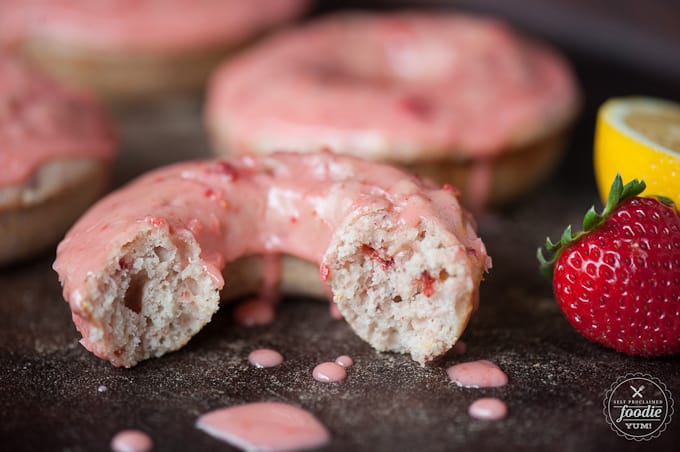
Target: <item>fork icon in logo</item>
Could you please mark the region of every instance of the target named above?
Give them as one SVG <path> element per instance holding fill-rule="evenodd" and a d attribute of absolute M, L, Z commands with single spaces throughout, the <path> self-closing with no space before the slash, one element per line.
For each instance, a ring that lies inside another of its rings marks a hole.
<path fill-rule="evenodd" d="M 632 398 L 639 397 L 639 398 L 643 398 L 642 391 L 643 391 L 645 387 L 644 385 L 640 385 L 639 388 L 636 389 L 635 387 L 631 386 L 630 387 L 633 391 Z"/>

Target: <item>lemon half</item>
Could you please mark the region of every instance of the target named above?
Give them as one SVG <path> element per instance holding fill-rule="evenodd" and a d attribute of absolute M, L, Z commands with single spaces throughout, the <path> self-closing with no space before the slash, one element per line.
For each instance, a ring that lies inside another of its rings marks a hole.
<path fill-rule="evenodd" d="M 680 105 L 669 101 L 643 97 L 612 98 L 602 105 L 598 113 L 595 141 L 594 163 L 596 179 L 601 198 L 606 201 L 610 186 L 617 172 L 621 174 L 625 183 L 634 178 L 645 180 L 647 188 L 643 194 L 667 196 L 680 206 Z"/>

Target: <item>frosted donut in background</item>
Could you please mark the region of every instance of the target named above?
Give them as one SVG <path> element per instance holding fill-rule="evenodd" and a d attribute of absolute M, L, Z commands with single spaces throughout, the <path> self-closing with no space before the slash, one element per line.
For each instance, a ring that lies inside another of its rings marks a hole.
<path fill-rule="evenodd" d="M 450 350 L 461 335 L 477 302 L 479 284 L 491 261 L 468 213 L 460 207 L 455 190 L 442 188 L 386 165 L 327 152 L 323 153 L 286 153 L 177 164 L 150 172 L 98 202 L 74 226 L 59 245 L 55 265 L 84 347 L 117 366 L 131 367 L 142 360 L 179 349 L 212 318 L 222 297 L 251 292 L 261 285 L 262 256 L 283 255 L 280 288 L 285 293 L 322 294 L 326 284 L 339 310 L 356 333 L 378 350 L 405 353 L 423 364 Z"/>
<path fill-rule="evenodd" d="M 559 157 L 563 138 L 578 109 L 579 97 L 575 79 L 566 61 L 553 49 L 520 35 L 499 20 L 470 15 L 442 12 L 411 11 L 392 13 L 339 13 L 274 35 L 218 68 L 209 85 L 205 119 L 218 155 L 249 153 L 262 154 L 277 150 L 315 151 L 325 146 L 336 152 L 399 164 L 442 183 L 452 183 L 462 190 L 465 201 L 475 206 L 510 201 L 536 185 L 553 168 Z"/>
<path fill-rule="evenodd" d="M 129 99 L 198 89 L 218 62 L 263 32 L 298 17 L 306 8 L 308 0 L 96 0 L 2 0 L 0 4 L 0 47 L 9 48 L 54 76 L 70 84 L 89 86 L 112 101 L 125 101 Z"/>
<path fill-rule="evenodd" d="M 110 163 L 114 156 L 116 141 L 110 125 L 99 106 L 89 96 L 63 87 L 6 55 L 0 54 L 0 265 L 32 256 L 58 241 L 83 211 L 103 193 L 107 186 Z"/>

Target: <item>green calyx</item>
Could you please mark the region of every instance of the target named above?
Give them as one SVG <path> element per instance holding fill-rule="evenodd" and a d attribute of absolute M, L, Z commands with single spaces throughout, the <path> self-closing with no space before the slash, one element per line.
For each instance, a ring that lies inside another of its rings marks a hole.
<path fill-rule="evenodd" d="M 543 249 L 539 247 L 537 250 L 537 258 L 539 262 L 541 272 L 547 276 L 552 277 L 553 268 L 562 251 L 569 245 L 578 240 L 585 235 L 599 228 L 606 220 L 617 208 L 621 202 L 636 196 L 643 192 L 646 187 L 644 181 L 633 180 L 624 185 L 620 174 L 617 174 L 611 186 L 606 205 L 601 213 L 596 212 L 594 206 L 590 208 L 584 216 L 583 225 L 583 230 L 575 234 L 572 231 L 571 225 L 566 227 L 559 241 L 554 243 L 547 237 L 545 247 L 548 253 L 548 259 L 544 258 Z"/>

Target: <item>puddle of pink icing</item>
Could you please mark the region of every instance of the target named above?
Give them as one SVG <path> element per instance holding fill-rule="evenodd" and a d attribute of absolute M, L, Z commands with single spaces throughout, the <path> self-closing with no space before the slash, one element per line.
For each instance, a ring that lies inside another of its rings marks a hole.
<path fill-rule="evenodd" d="M 447 371 L 449 378 L 459 386 L 471 388 L 490 387 L 496 387 L 505 385 L 508 381 L 507 375 L 495 364 L 487 360 L 480 360 L 478 361 L 468 362 L 455 365 L 448 368 Z"/>
<path fill-rule="evenodd" d="M 354 364 L 353 360 L 350 356 L 344 355 L 343 355 L 336 358 L 335 363 L 343 367 L 344 368 L 350 367 Z"/>
<path fill-rule="evenodd" d="M 239 324 L 246 326 L 259 326 L 271 324 L 274 320 L 275 316 L 275 306 L 267 300 L 259 298 L 253 298 L 243 302 L 234 310 L 234 317 Z"/>
<path fill-rule="evenodd" d="M 196 427 L 214 437 L 241 449 L 248 450 L 285 451 L 314 448 L 321 446 L 328 442 L 330 437 L 325 427 L 310 413 L 300 408 L 288 404 L 273 402 L 258 402 L 238 406 L 220 409 L 207 413 L 199 417 L 196 423 Z"/>
<path fill-rule="evenodd" d="M 344 380 L 347 376 L 346 371 L 344 367 L 334 362 L 323 362 L 315 367 L 313 371 L 313 376 L 317 381 L 324 382 L 336 382 Z"/>
<path fill-rule="evenodd" d="M 115 452 L 146 452 L 152 450 L 153 443 L 150 437 L 145 432 L 138 430 L 123 430 L 116 434 L 111 441 L 111 449 Z"/>
<path fill-rule="evenodd" d="M 251 352 L 248 357 L 249 362 L 255 366 L 259 368 L 265 368 L 277 366 L 283 362 L 283 356 L 278 352 L 274 350 L 268 349 L 259 349 Z"/>
<path fill-rule="evenodd" d="M 482 398 L 478 399 L 471 404 L 468 409 L 469 416 L 479 419 L 488 420 L 499 420 L 505 418 L 508 411 L 507 406 L 501 399 L 489 397 L 487 398 Z"/>

